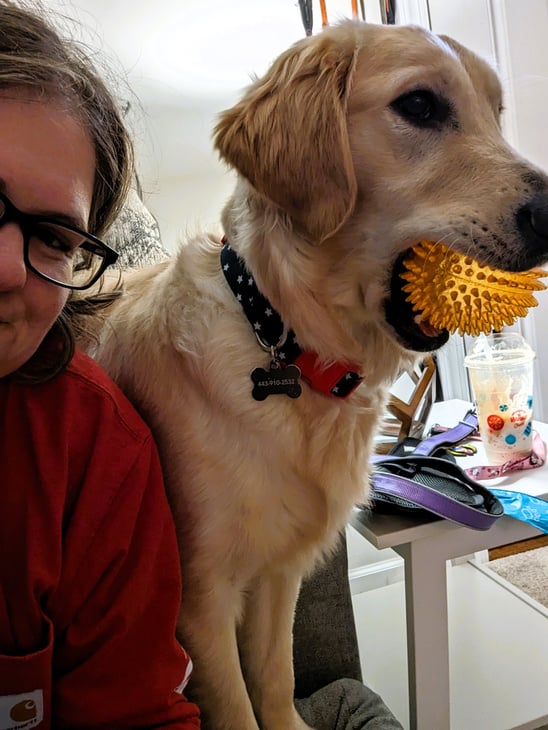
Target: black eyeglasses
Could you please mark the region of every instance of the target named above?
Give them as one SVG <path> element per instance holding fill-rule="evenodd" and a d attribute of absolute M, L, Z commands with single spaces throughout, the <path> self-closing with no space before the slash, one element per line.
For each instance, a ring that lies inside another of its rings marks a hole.
<path fill-rule="evenodd" d="M 0 228 L 11 221 L 18 224 L 23 234 L 24 246 L 24 259 L 26 267 L 42 278 L 56 285 L 75 290 L 87 289 L 95 283 L 109 266 L 115 263 L 119 254 L 96 237 L 69 224 L 58 222 L 51 218 L 38 215 L 28 214 L 18 210 L 4 194 L 0 191 Z"/>

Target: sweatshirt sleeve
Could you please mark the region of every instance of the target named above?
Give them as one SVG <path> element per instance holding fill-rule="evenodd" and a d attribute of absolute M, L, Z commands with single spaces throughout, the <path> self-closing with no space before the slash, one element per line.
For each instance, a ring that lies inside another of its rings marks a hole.
<path fill-rule="evenodd" d="M 174 526 L 166 497 L 155 445 L 150 436 L 135 448 L 116 449 L 108 454 L 95 453 L 65 536 L 65 559 L 61 585 L 51 602 L 51 618 L 57 633 L 54 647 L 52 705 L 52 726 L 59 730 L 113 730 L 168 727 L 179 730 L 200 728 L 199 709 L 186 699 L 183 692 L 192 668 L 190 658 L 175 639 L 175 628 L 181 594 L 180 567 Z"/>

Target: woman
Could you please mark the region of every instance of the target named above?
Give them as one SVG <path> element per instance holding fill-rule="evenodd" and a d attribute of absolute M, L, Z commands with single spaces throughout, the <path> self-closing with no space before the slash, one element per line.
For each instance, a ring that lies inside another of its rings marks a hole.
<path fill-rule="evenodd" d="M 73 349 L 73 340 L 63 315 L 72 288 L 90 286 L 117 255 L 94 236 L 106 230 L 120 210 L 132 171 L 131 146 L 115 102 L 85 56 L 61 38 L 39 15 L 5 0 L 0 3 L 0 727 L 68 728 L 199 728 L 199 710 L 182 695 L 192 662 L 175 640 L 175 624 L 181 590 L 175 532 L 164 493 L 157 453 L 148 429 L 119 390 L 91 360 Z"/>

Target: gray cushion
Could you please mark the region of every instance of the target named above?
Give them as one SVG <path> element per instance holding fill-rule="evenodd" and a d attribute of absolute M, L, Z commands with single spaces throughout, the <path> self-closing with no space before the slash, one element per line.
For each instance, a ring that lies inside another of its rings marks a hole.
<path fill-rule="evenodd" d="M 122 269 L 129 268 L 137 268 L 162 261 L 171 255 L 162 245 L 159 227 L 155 218 L 144 204 L 136 191 L 131 189 L 125 205 L 118 217 L 104 237 L 104 241 L 120 254 L 118 264 Z"/>
<path fill-rule="evenodd" d="M 295 697 L 305 697 L 335 680 L 344 677 L 361 680 L 361 668 L 348 575 L 346 539 L 342 534 L 337 550 L 303 583 L 297 606 L 294 629 Z"/>
<path fill-rule="evenodd" d="M 380 696 L 358 681 L 344 678 L 330 684 L 307 698 L 296 701 L 296 706 L 303 719 L 316 730 L 403 730 L 402 726 L 386 706 Z"/>

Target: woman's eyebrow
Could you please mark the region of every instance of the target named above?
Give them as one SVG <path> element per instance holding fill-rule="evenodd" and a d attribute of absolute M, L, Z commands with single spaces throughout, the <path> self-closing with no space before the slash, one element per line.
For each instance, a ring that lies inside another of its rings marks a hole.
<path fill-rule="evenodd" d="M 77 216 L 55 210 L 44 209 L 33 211 L 34 212 L 22 211 L 30 215 L 49 219 L 53 222 L 61 224 L 66 224 L 86 232 L 86 222 L 81 219 Z M 4 179 L 0 177 L 0 191 L 6 195 L 9 198 L 7 191 L 7 186 Z"/>
<path fill-rule="evenodd" d="M 86 232 L 85 222 L 80 218 L 67 213 L 57 211 L 44 209 L 46 210 L 37 210 L 28 214 L 35 217 L 44 218 L 49 220 L 54 223 L 65 224 L 69 225 L 85 232 Z"/>

